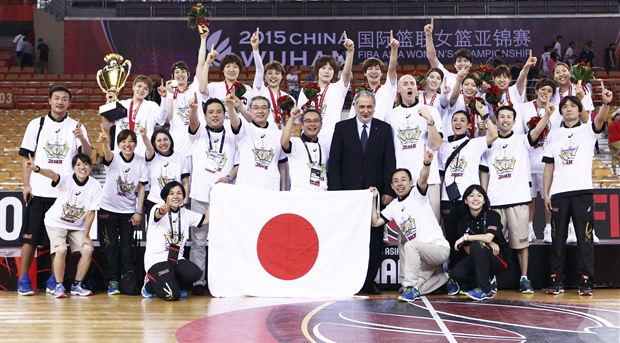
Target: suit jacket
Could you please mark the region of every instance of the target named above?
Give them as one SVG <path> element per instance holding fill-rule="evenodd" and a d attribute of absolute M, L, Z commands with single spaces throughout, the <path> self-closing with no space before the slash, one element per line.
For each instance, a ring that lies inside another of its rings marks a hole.
<path fill-rule="evenodd" d="M 380 120 L 373 118 L 370 124 L 369 137 L 365 153 L 363 152 L 357 128 L 356 117 L 336 123 L 332 140 L 328 165 L 328 190 L 354 190 L 365 189 L 373 186 L 377 188 L 381 195 L 386 194 L 395 195 L 390 186 L 391 182 L 391 175 L 396 168 L 396 163 L 392 131 L 390 125 Z"/>

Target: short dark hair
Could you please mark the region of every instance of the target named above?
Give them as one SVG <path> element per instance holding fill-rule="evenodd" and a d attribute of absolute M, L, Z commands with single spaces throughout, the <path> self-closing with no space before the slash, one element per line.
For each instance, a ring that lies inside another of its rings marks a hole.
<path fill-rule="evenodd" d="M 300 120 L 303 122 L 304 119 L 307 114 L 311 112 L 319 115 L 319 120 L 320 118 L 322 123 L 322 117 L 321 112 L 317 109 L 310 107 L 304 110 L 300 117 Z"/>
<path fill-rule="evenodd" d="M 482 84 L 482 82 L 480 78 L 475 74 L 469 73 L 471 74 L 467 74 L 465 78 L 464 78 L 462 83 L 464 83 L 464 81 L 468 79 L 472 79 L 479 88 Z"/>
<path fill-rule="evenodd" d="M 499 65 L 494 69 L 492 74 L 493 78 L 503 75 L 507 76 L 508 78 L 512 78 L 510 71 L 510 70 L 507 66 L 502 64 L 503 65 Z"/>
<path fill-rule="evenodd" d="M 210 98 L 206 101 L 204 109 L 206 114 L 206 108 L 211 104 L 215 103 L 221 105 L 224 112 L 226 112 L 226 108 L 224 104 L 220 99 L 214 98 Z"/>
<path fill-rule="evenodd" d="M 117 145 L 122 141 L 128 138 L 129 137 L 131 137 L 134 143 L 135 142 L 137 145 L 137 136 L 135 132 L 131 130 L 127 129 L 123 129 L 117 136 Z"/>
<path fill-rule="evenodd" d="M 453 114 L 451 119 L 458 114 L 463 114 L 467 119 L 467 123 L 471 123 L 471 119 L 469 115 L 466 111 L 462 110 L 458 110 L 460 111 L 457 111 Z"/>
<path fill-rule="evenodd" d="M 538 90 L 546 86 L 548 86 L 552 88 L 552 92 L 554 95 L 557 87 L 557 83 L 553 80 L 546 78 L 541 78 L 535 85 L 535 90 Z"/>
<path fill-rule="evenodd" d="M 508 111 L 512 112 L 513 116 L 513 120 L 514 118 L 516 121 L 517 116 L 517 112 L 516 111 L 513 107 L 508 105 L 504 105 L 504 106 L 499 107 L 496 112 L 496 115 L 498 115 L 500 111 L 504 110 L 508 110 Z"/>
<path fill-rule="evenodd" d="M 581 102 L 578 97 L 572 95 L 568 95 L 568 96 L 563 97 L 559 104 L 559 111 L 561 115 L 563 115 L 562 111 L 562 107 L 569 101 L 577 105 L 578 107 L 578 111 L 581 112 L 583 111 L 583 106 Z"/>
<path fill-rule="evenodd" d="M 81 153 L 77 153 L 72 159 L 72 167 L 74 167 L 77 163 L 78 160 L 91 166 L 92 166 L 92 162 L 90 156 L 86 155 L 88 154 Z"/>
<path fill-rule="evenodd" d="M 398 168 L 392 173 L 391 178 L 393 179 L 395 174 L 399 172 L 405 172 L 411 181 L 412 180 L 413 180 L 411 172 L 406 168 Z"/>
<path fill-rule="evenodd" d="M 278 61 L 275 60 L 268 63 L 264 66 L 264 74 L 265 74 L 270 70 L 275 70 L 275 71 L 280 73 L 283 77 L 285 74 L 285 72 L 282 64 Z"/>
<path fill-rule="evenodd" d="M 254 97 L 250 100 L 249 107 L 251 108 L 253 103 L 257 100 L 264 100 L 267 104 L 270 110 L 271 110 L 271 104 L 269 100 L 266 97 L 262 96 L 259 95 Z"/>
<path fill-rule="evenodd" d="M 312 69 L 312 73 L 318 80 L 318 74 L 320 69 L 324 66 L 328 64 L 332 67 L 334 71 L 334 76 L 332 77 L 336 77 L 340 69 L 337 59 L 330 55 L 324 55 L 320 57 L 319 57 L 315 63 L 315 64 Z"/>
<path fill-rule="evenodd" d="M 454 62 L 456 62 L 457 58 L 460 57 L 464 58 L 471 62 L 473 61 L 473 57 L 471 52 L 470 50 L 465 48 L 461 48 L 455 52 L 454 58 Z"/>
<path fill-rule="evenodd" d="M 150 140 L 152 145 L 153 145 L 154 150 L 161 154 L 161 152 L 157 150 L 157 148 L 155 144 L 156 138 L 157 135 L 161 133 L 165 134 L 169 138 L 170 142 L 170 152 L 173 153 L 174 151 L 174 141 L 169 131 L 163 128 L 154 131 L 152 135 Z"/>
<path fill-rule="evenodd" d="M 556 38 L 556 40 L 559 39 L 564 38 L 560 35 L 559 34 Z"/>
<path fill-rule="evenodd" d="M 189 77 L 190 73 L 190 70 L 186 63 L 183 61 L 178 61 L 171 66 L 170 72 L 173 77 L 174 75 L 174 71 L 177 69 L 185 70 L 188 74 Z"/>
<path fill-rule="evenodd" d="M 243 69 L 243 65 L 242 61 L 240 57 L 234 53 L 230 53 L 225 55 L 222 59 L 220 63 L 220 72 L 223 76 L 224 72 L 224 69 L 227 64 L 233 63 L 237 65 L 240 71 Z"/>
<path fill-rule="evenodd" d="M 365 73 L 366 72 L 368 68 L 375 66 L 379 66 L 382 71 L 384 67 L 384 63 L 379 59 L 375 58 L 368 58 L 363 62 L 362 69 L 363 73 Z"/>
<path fill-rule="evenodd" d="M 72 98 L 72 92 L 67 88 L 63 86 L 56 86 L 52 88 L 51 88 L 48 93 L 49 93 L 49 99 L 51 99 L 54 92 L 65 92 L 69 94 L 69 100 L 73 99 Z"/>
<path fill-rule="evenodd" d="M 172 181 L 168 183 L 167 183 L 162 189 L 160 193 L 160 197 L 165 201 L 170 192 L 174 187 L 178 186 L 182 189 L 183 198 L 187 197 L 186 196 L 186 192 L 182 184 L 178 181 Z"/>
<path fill-rule="evenodd" d="M 469 212 L 469 208 L 467 204 L 465 204 L 465 199 L 475 190 L 479 192 L 483 197 L 485 202 L 483 206 L 483 209 L 489 210 L 490 208 L 490 201 L 488 197 L 487 193 L 481 185 L 473 184 L 467 188 L 463 194 L 462 199 L 463 199 L 463 203 L 467 211 Z"/>

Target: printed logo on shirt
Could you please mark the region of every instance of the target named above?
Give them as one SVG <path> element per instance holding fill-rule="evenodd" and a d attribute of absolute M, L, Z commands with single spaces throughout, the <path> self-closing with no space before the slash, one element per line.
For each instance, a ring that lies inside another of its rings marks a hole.
<path fill-rule="evenodd" d="M 494 158 L 493 166 L 498 176 L 498 180 L 507 178 L 511 178 L 512 173 L 514 169 L 516 162 L 516 158 L 513 156 L 509 156 L 507 151 L 504 148 L 502 156 Z"/>
<path fill-rule="evenodd" d="M 579 146 L 575 146 L 575 143 L 571 138 L 566 144 L 564 148 L 560 148 L 560 152 L 559 157 L 561 158 L 563 166 L 564 165 L 572 165 L 576 156 Z"/>
<path fill-rule="evenodd" d="M 254 146 L 254 148 L 252 149 L 255 161 L 255 167 L 261 168 L 267 170 L 271 163 L 275 155 L 274 153 L 274 149 L 270 147 L 266 146 L 264 140 L 261 140 L 261 145 L 258 147 Z"/>
<path fill-rule="evenodd" d="M 48 163 L 53 164 L 62 164 L 69 150 L 69 146 L 66 141 L 62 141 L 58 135 L 59 129 L 56 132 L 56 136 L 53 142 L 46 141 L 43 148 L 46 154 L 48 161 Z"/>
<path fill-rule="evenodd" d="M 410 216 L 407 217 L 409 218 L 401 218 L 401 222 L 398 225 L 402 232 L 408 240 L 413 240 L 416 238 L 417 234 L 417 229 L 414 218 Z"/>
<path fill-rule="evenodd" d="M 136 188 L 136 184 L 135 181 L 127 179 L 129 178 L 128 174 L 131 168 L 127 168 L 129 169 L 125 170 L 125 174 L 124 179 L 120 176 L 118 176 L 116 184 L 117 184 L 117 195 L 122 196 L 126 196 L 132 194 L 135 188 Z"/>
<path fill-rule="evenodd" d="M 127 119 L 128 118 L 123 118 L 120 123 L 120 126 L 121 130 L 128 130 L 130 129 L 129 122 Z M 140 128 L 144 127 L 141 121 L 137 121 L 134 126 L 134 131 L 135 133 L 139 133 Z"/>
<path fill-rule="evenodd" d="M 414 126 L 416 127 L 411 127 L 411 124 L 408 119 L 404 126 L 398 129 L 397 136 L 401 144 L 401 148 L 404 150 L 409 149 L 415 149 L 420 136 L 421 132 L 419 125 Z"/>
<path fill-rule="evenodd" d="M 188 126 L 189 124 L 189 116 L 190 112 L 189 107 L 187 104 L 183 104 L 185 105 L 180 106 L 182 105 L 177 106 L 177 113 L 183 122 L 185 126 Z"/>
<path fill-rule="evenodd" d="M 157 179 L 160 186 L 162 188 L 168 183 L 173 181 L 177 181 L 177 179 L 176 175 L 172 175 L 172 174 L 168 169 L 169 162 L 167 162 L 167 164 L 166 162 L 161 170 L 160 168 L 160 173 L 158 178 Z"/>
<path fill-rule="evenodd" d="M 451 172 L 450 176 L 453 177 L 459 177 L 463 176 L 464 171 L 467 165 L 467 160 L 463 157 L 457 157 L 452 160 L 452 161 L 449 167 Z"/>
<path fill-rule="evenodd" d="M 82 203 L 77 199 L 82 192 L 76 192 L 73 201 L 69 201 L 62 205 L 62 213 L 60 219 L 62 221 L 70 223 L 74 223 L 82 217 L 85 213 L 85 206 L 82 206 Z"/>

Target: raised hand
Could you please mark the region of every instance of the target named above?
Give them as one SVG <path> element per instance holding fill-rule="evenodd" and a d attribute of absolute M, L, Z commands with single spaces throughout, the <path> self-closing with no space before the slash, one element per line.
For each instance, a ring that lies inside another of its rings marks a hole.
<path fill-rule="evenodd" d="M 214 62 L 219 55 L 219 53 L 214 49 L 214 45 L 213 43 L 210 52 L 208 53 L 206 61 L 207 65 L 209 65 Z"/>
<path fill-rule="evenodd" d="M 194 109 L 198 108 L 199 101 L 198 100 L 196 92 L 194 92 L 194 97 L 189 99 L 188 103 L 187 103 L 190 108 L 190 109 Z"/>
<path fill-rule="evenodd" d="M 344 36 L 344 41 L 343 45 L 347 50 L 349 52 L 354 52 L 354 42 L 350 39 L 347 36 L 346 31 L 343 32 Z"/>
<path fill-rule="evenodd" d="M 109 136 L 108 135 L 105 131 L 103 124 L 100 124 L 101 128 L 101 131 L 99 135 L 99 141 L 100 141 L 105 144 L 108 144 L 110 140 Z"/>
<path fill-rule="evenodd" d="M 463 70 L 459 70 L 457 74 L 457 82 L 462 83 L 462 82 L 465 78 L 467 75 L 468 71 L 461 69 Z"/>
<path fill-rule="evenodd" d="M 432 121 L 432 117 L 429 111 L 428 110 L 427 106 L 421 106 L 418 110 L 418 114 L 422 117 L 428 121 Z"/>
<path fill-rule="evenodd" d="M 537 58 L 532 56 L 532 51 L 530 48 L 529 53 L 529 55 L 528 59 L 525 64 L 524 67 L 531 67 L 535 66 L 537 62 Z"/>
<path fill-rule="evenodd" d="M 434 154 L 432 150 L 427 150 L 426 144 L 424 144 L 424 164 L 429 164 L 432 162 Z"/>
<path fill-rule="evenodd" d="M 32 155 L 29 154 L 28 157 L 29 157 L 28 161 L 25 162 L 26 167 L 31 170 L 34 171 L 38 170 L 38 168 L 34 163 L 34 159 L 33 161 Z"/>
<path fill-rule="evenodd" d="M 451 89 L 448 85 L 444 85 L 443 90 L 443 94 L 450 94 L 451 90 Z"/>
<path fill-rule="evenodd" d="M 553 103 L 549 102 L 546 107 L 545 110 L 545 115 L 550 115 L 554 113 L 555 111 L 555 105 Z"/>
<path fill-rule="evenodd" d="M 143 126 L 139 128 L 139 132 L 140 136 L 145 137 L 147 136 L 147 129 L 146 124 L 147 126 L 146 122 L 145 122 L 144 126 Z"/>
<path fill-rule="evenodd" d="M 167 213 L 168 213 L 169 209 L 169 208 L 168 204 L 165 204 L 160 207 L 159 206 L 159 211 L 161 215 L 163 215 Z"/>
<path fill-rule="evenodd" d="M 290 112 L 290 119 L 295 120 L 299 118 L 300 118 L 302 113 L 300 109 L 296 107 L 294 107 Z"/>
<path fill-rule="evenodd" d="M 167 81 L 166 82 L 165 87 L 168 93 L 169 92 L 174 92 L 174 87 L 175 89 L 178 85 L 178 81 L 174 80 L 169 80 Z"/>
<path fill-rule="evenodd" d="M 424 29 L 425 35 L 432 35 L 434 27 L 434 20 L 432 17 L 431 22 L 431 23 L 424 26 Z"/>
<path fill-rule="evenodd" d="M 390 30 L 390 43 L 389 45 L 391 49 L 397 49 L 399 46 L 399 41 L 397 40 L 393 37 L 393 30 Z"/>
<path fill-rule="evenodd" d="M 376 187 L 370 187 L 369 190 L 373 195 L 373 198 L 377 198 L 379 194 L 379 193 Z"/>
<path fill-rule="evenodd" d="M 112 91 L 108 90 L 106 94 L 106 100 L 110 101 L 111 100 L 116 98 L 117 94 L 115 91 Z"/>
<path fill-rule="evenodd" d="M 607 89 L 605 89 L 603 81 L 601 79 L 601 91 L 602 99 L 604 104 L 609 103 L 613 100 L 613 92 Z"/>
<path fill-rule="evenodd" d="M 257 51 L 259 47 L 260 37 L 260 32 L 258 27 L 257 26 L 256 32 L 252 34 L 250 41 L 251 45 L 253 50 Z"/>
<path fill-rule="evenodd" d="M 83 132 L 81 129 L 81 122 L 79 119 L 75 129 L 73 131 L 74 136 L 78 139 L 81 140 L 84 136 L 83 137 Z"/>
<path fill-rule="evenodd" d="M 581 101 L 583 101 L 585 94 L 583 89 L 582 82 L 581 80 L 578 80 L 576 90 L 576 94 L 577 98 Z"/>
<path fill-rule="evenodd" d="M 159 93 L 160 97 L 165 98 L 167 95 L 167 90 L 163 83 L 157 89 L 158 95 Z"/>
<path fill-rule="evenodd" d="M 486 104 L 485 104 L 480 101 L 476 101 L 476 104 L 475 104 L 477 112 L 482 116 L 486 115 L 488 112 L 488 110 Z"/>

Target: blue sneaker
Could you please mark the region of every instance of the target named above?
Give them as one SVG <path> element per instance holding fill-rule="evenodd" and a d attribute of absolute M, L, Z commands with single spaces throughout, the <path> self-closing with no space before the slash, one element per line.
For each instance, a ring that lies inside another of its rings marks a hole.
<path fill-rule="evenodd" d="M 447 286 L 448 291 L 448 295 L 449 295 L 453 296 L 458 294 L 460 290 L 460 288 L 459 284 L 455 281 L 449 276 L 448 275 L 448 280 L 446 284 Z"/>
<path fill-rule="evenodd" d="M 149 298 L 149 299 L 154 297 L 154 295 L 146 290 L 146 286 L 149 281 L 148 276 L 145 276 L 145 278 L 143 286 L 141 290 L 141 295 L 145 298 Z"/>
<path fill-rule="evenodd" d="M 474 289 L 467 292 L 467 296 L 472 299 L 477 300 L 492 299 L 493 297 L 493 293 L 494 292 L 490 291 L 486 293 L 479 288 Z"/>
<path fill-rule="evenodd" d="M 54 297 L 57 298 L 66 298 L 66 292 L 65 288 L 62 283 L 57 283 L 56 288 L 55 286 Z"/>
<path fill-rule="evenodd" d="M 399 295 L 398 300 L 407 302 L 412 301 L 414 301 L 420 299 L 420 293 L 417 287 L 405 287 L 404 292 Z"/>
<path fill-rule="evenodd" d="M 531 282 L 529 279 L 525 278 L 526 279 L 521 279 L 519 285 L 519 291 L 523 294 L 533 294 L 534 292 L 534 290 L 532 286 L 531 287 Z"/>
<path fill-rule="evenodd" d="M 187 290 L 180 290 L 180 298 L 186 298 L 188 295 L 186 291 Z"/>
<path fill-rule="evenodd" d="M 17 283 L 17 291 L 19 295 L 32 295 L 34 294 L 34 290 L 33 290 L 31 281 L 28 275 L 29 274 L 23 274 L 20 278 Z"/>
<path fill-rule="evenodd" d="M 46 292 L 52 294 L 54 294 L 57 282 L 55 278 L 55 274 L 54 276 L 53 272 L 46 282 Z"/>
<path fill-rule="evenodd" d="M 116 281 L 110 281 L 108 285 L 108 294 L 111 295 L 116 295 L 121 294 L 119 287 L 119 283 Z"/>
<path fill-rule="evenodd" d="M 80 282 L 72 284 L 71 289 L 71 295 L 86 296 L 90 296 L 93 294 L 91 290 L 87 289 L 85 285 L 80 281 Z"/>
<path fill-rule="evenodd" d="M 495 276 L 493 276 L 493 278 L 489 281 L 491 286 L 491 292 L 494 294 L 498 293 L 497 292 L 497 280 Z"/>

